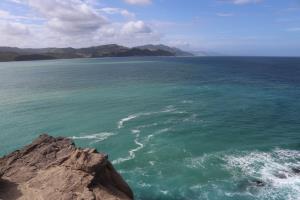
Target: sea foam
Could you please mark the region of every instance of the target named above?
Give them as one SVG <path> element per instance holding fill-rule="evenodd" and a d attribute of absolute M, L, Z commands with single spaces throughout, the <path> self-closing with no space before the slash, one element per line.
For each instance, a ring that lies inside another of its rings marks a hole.
<path fill-rule="evenodd" d="M 134 159 L 135 157 L 136 152 L 137 152 L 142 149 L 144 148 L 144 144 L 139 141 L 138 142 L 139 135 L 138 133 L 134 141 L 134 142 L 137 146 L 137 147 L 128 151 L 129 155 L 128 156 L 123 158 L 119 158 L 111 162 L 114 164 L 119 164 L 124 162 L 127 161 Z"/>
<path fill-rule="evenodd" d="M 253 194 L 260 199 L 275 199 L 300 200 L 300 175 L 295 173 L 292 169 L 299 169 L 300 163 L 300 151 L 281 149 L 276 149 L 271 152 L 243 152 L 236 155 L 228 155 L 223 158 L 226 162 L 225 167 L 231 172 L 236 180 L 238 180 L 242 177 L 250 179 L 262 181 L 265 186 L 260 189 L 257 194 Z"/>
<path fill-rule="evenodd" d="M 75 136 L 69 137 L 70 139 L 77 140 L 84 139 L 89 140 L 93 140 L 94 142 L 98 142 L 103 141 L 114 135 L 115 135 L 115 133 L 109 132 L 100 132 L 102 133 L 98 133 L 87 135 L 79 136 Z"/>
<path fill-rule="evenodd" d="M 129 115 L 119 120 L 117 124 L 118 129 L 119 129 L 123 128 L 126 122 L 130 121 L 143 116 L 147 116 L 159 114 L 164 113 L 169 113 L 176 112 L 176 110 L 176 108 L 172 105 L 167 106 L 162 110 L 158 111 L 137 113 Z M 177 112 L 184 113 L 186 112 L 184 111 L 177 111 Z"/>
<path fill-rule="evenodd" d="M 125 122 L 129 121 L 138 117 L 140 115 L 130 115 L 126 117 L 121 119 L 118 123 L 118 129 L 121 129 L 123 126 Z"/>

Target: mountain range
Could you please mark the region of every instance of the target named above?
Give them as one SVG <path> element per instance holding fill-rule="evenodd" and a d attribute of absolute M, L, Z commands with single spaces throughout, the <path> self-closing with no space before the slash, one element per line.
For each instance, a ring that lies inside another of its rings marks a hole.
<path fill-rule="evenodd" d="M 149 45 L 139 46 L 131 48 L 114 44 L 110 44 L 106 45 L 96 46 L 84 48 L 77 48 L 79 49 L 68 47 L 70 48 L 28 48 L 6 47 L 0 47 L 0 61 L 18 61 L 37 60 L 60 59 L 83 58 L 111 57 L 119 57 L 142 56 L 193 56 L 193 53 L 186 52 L 177 48 L 171 47 L 164 45 Z"/>

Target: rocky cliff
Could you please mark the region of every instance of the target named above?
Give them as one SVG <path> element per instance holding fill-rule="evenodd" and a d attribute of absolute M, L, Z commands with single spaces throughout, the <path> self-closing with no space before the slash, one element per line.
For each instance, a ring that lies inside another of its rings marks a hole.
<path fill-rule="evenodd" d="M 114 168 L 108 159 L 106 154 L 99 153 L 94 149 L 81 149 L 76 147 L 70 139 L 60 137 L 56 138 L 46 135 L 42 135 L 31 144 L 0 159 L 0 199 L 7 200 L 11 200 L 15 199 L 22 200 L 101 200 L 126 200 L 133 199 L 133 194 L 130 188 Z"/>

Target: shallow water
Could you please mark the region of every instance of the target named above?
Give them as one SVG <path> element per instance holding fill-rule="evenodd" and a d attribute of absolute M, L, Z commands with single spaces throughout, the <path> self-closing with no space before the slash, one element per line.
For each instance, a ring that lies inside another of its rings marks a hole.
<path fill-rule="evenodd" d="M 292 170 L 300 167 L 300 58 L 272 58 L 212 57 L 210 58 L 118 58 L 62 60 L 0 63 L 0 155 L 4 155 L 28 143 L 38 135 L 45 132 L 55 136 L 66 136 L 74 139 L 77 144 L 83 147 L 94 147 L 109 154 L 110 159 L 134 190 L 137 199 L 148 200 L 165 199 L 254 200 L 273 200 L 300 199 L 300 176 Z M 255 181 L 263 181 L 263 186 L 257 186 Z"/>

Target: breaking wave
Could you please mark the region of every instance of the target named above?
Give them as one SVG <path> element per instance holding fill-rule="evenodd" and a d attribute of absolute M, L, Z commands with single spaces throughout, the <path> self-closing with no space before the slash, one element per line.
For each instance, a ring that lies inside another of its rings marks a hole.
<path fill-rule="evenodd" d="M 229 155 L 224 157 L 225 164 L 225 168 L 229 170 L 235 179 L 238 180 L 242 177 L 248 179 L 250 184 L 244 186 L 245 192 L 247 192 L 259 199 L 275 199 L 300 200 L 300 152 L 294 150 L 276 149 L 271 152 L 256 152 L 244 153 L 237 155 Z M 258 191 L 256 186 L 258 182 L 260 187 Z"/>
<path fill-rule="evenodd" d="M 124 123 L 131 120 L 136 118 L 140 116 L 141 115 L 135 114 L 137 115 L 130 115 L 122 119 L 118 122 L 118 129 L 121 129 L 123 127 Z"/>
<path fill-rule="evenodd" d="M 217 183 L 216 181 L 213 186 L 209 183 L 204 183 L 200 184 L 201 188 L 190 188 L 196 193 L 209 190 L 213 188 L 221 191 L 219 195 L 225 197 L 222 199 L 240 199 L 240 197 L 258 200 L 300 200 L 300 151 L 283 149 L 274 149 L 273 151 L 267 152 L 255 151 L 227 152 L 219 152 L 204 154 L 201 156 L 186 158 L 184 161 L 187 168 L 204 171 L 209 170 L 212 168 L 220 170 L 230 174 L 230 178 L 222 179 Z M 230 185 L 230 187 L 224 187 L 224 185 Z M 214 164 L 218 163 L 217 166 Z"/>
<path fill-rule="evenodd" d="M 123 128 L 125 123 L 132 120 L 140 117 L 145 116 L 153 115 L 163 113 L 169 113 L 176 112 L 176 109 L 173 105 L 170 105 L 168 106 L 164 109 L 160 111 L 149 112 L 141 113 L 132 114 L 125 117 L 118 121 L 117 125 L 118 129 L 119 129 Z M 186 113 L 183 111 L 177 111 L 179 113 Z"/>

